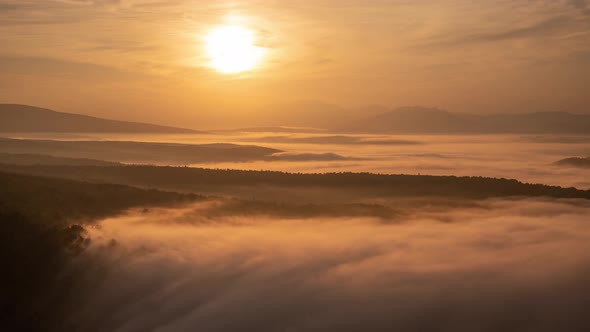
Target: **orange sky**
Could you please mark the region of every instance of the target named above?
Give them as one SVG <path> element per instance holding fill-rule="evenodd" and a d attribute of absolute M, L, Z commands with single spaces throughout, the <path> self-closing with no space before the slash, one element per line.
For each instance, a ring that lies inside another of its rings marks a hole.
<path fill-rule="evenodd" d="M 435 106 L 455 111 L 478 113 L 558 110 L 590 113 L 590 1 L 582 0 L 480 0 L 419 0 L 245 0 L 239 1 L 169 0 L 0 0 L 0 102 L 21 103 L 105 117 L 194 127 L 249 124 L 248 120 L 270 116 L 278 107 L 266 106 L 304 100 L 317 100 L 352 108 L 377 104 L 389 107 L 405 105 Z M 259 46 L 268 50 L 264 60 L 257 69 L 241 74 L 225 75 L 208 68 L 204 52 L 203 35 L 211 29 L 224 24 L 239 24 L 256 32 Z"/>

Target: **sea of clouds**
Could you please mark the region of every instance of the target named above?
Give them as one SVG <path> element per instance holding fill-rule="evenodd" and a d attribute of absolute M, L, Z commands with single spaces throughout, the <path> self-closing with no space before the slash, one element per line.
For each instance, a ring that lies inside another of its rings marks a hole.
<path fill-rule="evenodd" d="M 587 310 L 590 300 L 590 285 L 587 281 L 590 265 L 590 202 L 577 200 L 519 199 L 515 200 L 490 200 L 476 206 L 432 210 L 415 208 L 400 222 L 388 223 L 381 219 L 352 217 L 284 218 L 266 216 L 220 215 L 209 213 L 213 208 L 211 202 L 199 203 L 178 209 L 135 210 L 121 216 L 104 219 L 88 230 L 92 245 L 80 259 L 91 266 L 69 316 L 69 327 L 79 331 L 450 331 L 588 331 L 590 326 Z"/>

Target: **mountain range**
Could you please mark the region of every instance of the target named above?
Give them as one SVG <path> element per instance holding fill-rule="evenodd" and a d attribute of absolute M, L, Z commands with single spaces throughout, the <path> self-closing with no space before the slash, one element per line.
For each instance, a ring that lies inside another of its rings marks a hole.
<path fill-rule="evenodd" d="M 483 115 L 451 112 L 435 108 L 417 107 L 402 107 L 387 111 L 385 107 L 373 106 L 356 110 L 340 108 L 328 104 L 312 103 L 298 103 L 290 106 L 278 105 L 267 111 L 268 119 L 261 119 L 261 126 L 276 117 L 277 124 L 281 118 L 284 125 L 312 128 L 324 128 L 334 132 L 377 134 L 586 134 L 590 133 L 590 115 L 561 112 L 505 113 Z M 189 129 L 134 122 L 111 120 L 78 114 L 57 112 L 52 110 L 32 106 L 12 104 L 0 104 L 0 132 L 86 133 L 176 133 L 181 134 L 204 133 Z M 263 127 L 253 131 L 282 131 L 291 132 L 298 131 L 291 127 Z"/>
<path fill-rule="evenodd" d="M 111 120 L 78 114 L 58 112 L 48 109 L 26 105 L 12 104 L 0 104 L 0 132 L 22 132 L 69 133 L 197 133 L 196 131 L 188 129 L 134 122 Z"/>
<path fill-rule="evenodd" d="M 434 108 L 414 107 L 401 107 L 388 112 L 358 120 L 339 130 L 346 132 L 395 134 L 492 134 L 496 133 L 531 134 L 590 134 L 590 115 L 578 114 L 563 112 L 545 112 L 498 114 L 481 115 L 460 113 L 455 113 Z"/>

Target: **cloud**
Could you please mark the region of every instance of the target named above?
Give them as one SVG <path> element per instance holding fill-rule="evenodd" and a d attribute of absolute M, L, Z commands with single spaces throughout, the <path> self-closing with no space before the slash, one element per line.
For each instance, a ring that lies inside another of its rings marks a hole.
<path fill-rule="evenodd" d="M 568 18 L 564 17 L 558 17 L 545 20 L 529 26 L 521 27 L 499 32 L 476 34 L 468 36 L 463 39 L 463 42 L 488 42 L 524 38 L 533 37 L 541 35 L 544 36 L 553 32 L 558 31 L 564 27 L 564 24 L 568 22 Z"/>
<path fill-rule="evenodd" d="M 149 77 L 143 74 L 121 70 L 111 67 L 94 64 L 43 57 L 26 57 L 0 56 L 0 69 L 4 74 L 34 76 L 39 75 L 46 77 L 61 78 L 65 79 L 102 82 L 112 83 L 116 82 L 140 80 Z"/>
<path fill-rule="evenodd" d="M 567 158 L 559 160 L 554 163 L 554 165 L 561 166 L 573 167 L 586 168 L 590 168 L 590 157 L 583 158 L 577 157 L 569 157 L 571 158 Z"/>
<path fill-rule="evenodd" d="M 521 137 L 521 140 L 530 142 L 541 143 L 549 143 L 570 144 L 581 144 L 590 143 L 590 136 L 578 136 L 556 135 L 546 135 L 544 136 L 525 136 Z"/>
<path fill-rule="evenodd" d="M 280 153 L 274 154 L 268 158 L 269 160 L 276 161 L 291 161 L 295 162 L 300 161 L 332 161 L 355 160 L 363 160 L 359 158 L 348 157 L 333 153 L 290 153 L 286 152 L 284 153 Z"/>
<path fill-rule="evenodd" d="M 524 331 L 584 331 L 590 326 L 585 305 L 590 292 L 586 276 L 590 269 L 590 232 L 586 226 L 590 211 L 586 203 L 576 201 L 524 200 L 508 201 L 487 201 L 486 208 L 454 208 L 425 213 L 418 210 L 403 223 L 390 225 L 353 217 L 284 220 L 280 218 L 226 216 L 214 218 L 215 224 L 191 224 L 186 221 L 207 213 L 203 206 L 180 209 L 160 209 L 104 220 L 90 232 L 94 242 L 86 257 L 100 263 L 101 271 L 94 270 L 85 291 L 69 313 L 69 328 L 87 331 L 191 331 L 196 329 L 210 331 L 396 331 Z"/>
<path fill-rule="evenodd" d="M 324 135 L 322 136 L 276 136 L 254 137 L 248 139 L 249 141 L 256 142 L 281 143 L 291 143 L 314 144 L 325 144 L 348 145 L 411 145 L 422 144 L 422 142 L 414 140 L 400 139 L 381 137 L 372 137 L 352 136 L 340 135 L 336 136 Z"/>
<path fill-rule="evenodd" d="M 0 3 L 0 12 L 5 12 L 17 10 L 21 9 L 26 7 L 26 5 L 15 3 Z"/>
<path fill-rule="evenodd" d="M 81 20 L 74 15 L 68 15 L 68 9 L 63 2 L 57 1 L 48 1 L 26 0 L 20 1 L 6 0 L 0 4 L 0 12 L 4 14 L 0 18 L 0 26 L 5 25 L 3 26 L 21 25 L 25 26 L 30 25 L 51 25 L 77 22 Z"/>
<path fill-rule="evenodd" d="M 522 68 L 523 65 L 534 65 L 541 62 L 554 64 L 570 61 L 578 53 L 587 49 L 584 42 L 590 29 L 590 23 L 587 19 L 587 1 L 566 0 L 552 1 L 536 0 L 538 1 L 502 1 L 493 3 L 480 2 L 467 5 L 459 1 L 455 4 L 443 7 L 450 10 L 447 18 L 428 26 L 433 27 L 420 37 L 410 41 L 416 51 L 437 50 L 443 53 L 468 49 L 481 62 L 499 61 L 502 66 L 512 64 Z M 545 47 L 550 42 L 554 48 Z M 474 65 L 469 60 L 464 65 Z"/>
<path fill-rule="evenodd" d="M 254 112 L 263 104 L 271 104 L 300 99 L 318 99 L 352 105 L 371 103 L 391 104 L 424 103 L 463 111 L 484 113 L 499 109 L 511 111 L 568 104 L 562 107 L 584 111 L 588 102 L 583 90 L 586 76 L 588 39 L 587 1 L 446 1 L 364 1 L 358 0 L 285 3 L 273 0 L 223 2 L 142 0 L 113 1 L 71 0 L 0 0 L 1 43 L 13 46 L 3 50 L 3 54 L 71 60 L 142 72 L 156 76 L 142 87 L 130 86 L 124 102 L 114 93 L 103 93 L 94 87 L 89 87 L 84 108 L 95 113 L 109 108 L 152 109 L 153 114 L 162 109 L 174 109 L 177 121 L 183 122 L 194 109 L 199 108 L 199 119 L 193 121 L 194 125 L 218 125 L 217 116 L 232 121 L 226 126 L 242 126 L 237 119 L 268 119 L 264 125 L 310 125 L 305 116 L 296 113 L 288 118 L 300 123 L 287 123 L 273 116 L 278 110 Z M 222 78 L 207 67 L 200 36 L 210 27 L 221 24 L 232 14 L 243 15 L 243 23 L 260 33 L 260 42 L 273 50 L 259 69 L 235 80 Z M 63 109 L 74 109 L 69 89 L 55 85 L 53 90 L 44 100 Z M 325 116 L 326 110 L 310 114 L 321 125 L 347 120 L 348 114 Z M 34 98 L 9 85 L 8 98 L 33 104 Z M 37 87 L 42 74 L 18 84 Z M 232 91 L 234 98 L 219 98 L 219 91 Z M 476 98 L 485 95 L 497 90 L 494 98 Z M 527 87 L 516 94 L 512 85 Z M 253 82 L 247 91 L 242 80 Z M 239 116 L 245 110 L 256 116 Z M 114 100 L 105 107 L 105 96 Z M 161 115 L 157 121 L 166 121 L 167 116 Z M 144 101 L 143 95 L 150 95 L 151 101 Z M 155 93 L 145 93 L 145 86 Z M 577 63 L 565 63 L 575 58 Z"/>
<path fill-rule="evenodd" d="M 574 7 L 581 11 L 584 15 L 590 15 L 590 2 L 587 0 L 569 0 L 570 4 Z"/>
<path fill-rule="evenodd" d="M 516 27 L 509 29 L 467 34 L 459 34 L 443 38 L 439 38 L 432 42 L 425 44 L 426 47 L 452 47 L 482 43 L 489 43 L 513 40 L 521 39 L 536 38 L 538 37 L 545 38 L 559 32 L 568 31 L 570 18 L 566 17 L 552 17 L 533 24 L 520 27 Z"/>

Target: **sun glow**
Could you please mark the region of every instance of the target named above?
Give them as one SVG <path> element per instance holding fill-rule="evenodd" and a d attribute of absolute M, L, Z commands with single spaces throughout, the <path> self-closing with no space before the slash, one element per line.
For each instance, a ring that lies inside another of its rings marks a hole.
<path fill-rule="evenodd" d="M 210 59 L 209 66 L 223 73 L 236 73 L 251 70 L 259 64 L 263 57 L 265 49 L 255 45 L 255 37 L 254 32 L 244 27 L 237 25 L 232 25 L 228 26 L 223 26 L 216 28 L 209 32 L 205 39 L 206 54 Z"/>

